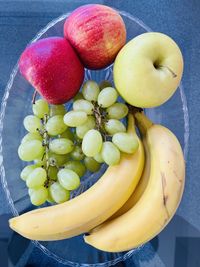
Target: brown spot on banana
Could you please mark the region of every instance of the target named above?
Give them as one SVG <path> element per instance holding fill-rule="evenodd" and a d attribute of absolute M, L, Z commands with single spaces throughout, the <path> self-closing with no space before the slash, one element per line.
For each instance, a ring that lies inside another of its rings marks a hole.
<path fill-rule="evenodd" d="M 180 183 L 182 183 L 182 179 L 178 177 L 178 176 L 175 170 L 173 170 L 173 172 L 175 176 Z"/>
<path fill-rule="evenodd" d="M 166 178 L 164 173 L 162 171 L 161 174 L 161 178 L 162 186 L 163 200 L 163 204 L 165 208 L 168 218 L 170 217 L 170 215 L 167 207 L 167 203 L 168 197 L 165 192 L 166 182 Z"/>
<path fill-rule="evenodd" d="M 166 194 L 164 197 L 164 203 L 165 207 L 168 199 L 168 196 Z"/>

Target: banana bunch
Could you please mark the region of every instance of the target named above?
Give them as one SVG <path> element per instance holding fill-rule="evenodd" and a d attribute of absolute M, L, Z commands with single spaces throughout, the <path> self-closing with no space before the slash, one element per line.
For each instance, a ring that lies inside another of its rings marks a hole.
<path fill-rule="evenodd" d="M 181 199 L 184 187 L 185 171 L 185 167 L 183 155 L 181 147 L 175 135 L 168 129 L 160 125 L 153 124 L 142 112 L 135 111 L 134 115 L 135 119 L 129 113 L 128 124 L 128 131 L 130 135 L 137 136 L 139 147 L 135 154 L 123 154 L 119 164 L 108 168 L 102 177 L 92 187 L 82 194 L 68 202 L 50 207 L 35 210 L 14 218 L 10 220 L 10 227 L 17 232 L 30 239 L 41 240 L 56 240 L 68 238 L 84 233 L 89 233 L 83 237 L 85 242 L 98 249 L 110 252 L 119 252 L 128 250 L 139 246 L 150 240 L 163 229 L 173 216 L 178 206 Z M 142 143 L 135 131 L 135 120 L 142 137 Z"/>
<path fill-rule="evenodd" d="M 90 188 L 88 190 L 77 197 L 67 202 L 53 206 L 34 210 L 17 217 L 13 218 L 9 221 L 11 228 L 23 236 L 30 239 L 37 240 L 59 240 L 72 237 L 83 233 L 87 232 L 108 219 L 112 215 L 126 202 L 136 187 L 142 174 L 144 163 L 144 154 L 143 145 L 135 131 L 134 119 L 132 115 L 129 115 L 128 122 L 128 133 L 137 138 L 139 145 L 137 151 L 133 154 L 123 154 L 119 164 L 108 168 L 101 178 Z"/>
<path fill-rule="evenodd" d="M 143 173 L 139 183 L 135 191 L 122 208 L 107 221 L 90 231 L 88 235 L 84 237 L 85 242 L 101 250 L 111 252 L 120 252 L 135 248 L 143 244 L 151 239 L 163 229 L 173 216 L 178 206 L 181 199 L 184 187 L 185 171 L 185 167 L 183 155 L 181 147 L 177 139 L 173 133 L 163 126 L 154 124 L 146 118 L 144 114 L 137 112 L 135 115 L 137 125 L 143 137 L 143 143 L 145 148 L 146 160 Z"/>

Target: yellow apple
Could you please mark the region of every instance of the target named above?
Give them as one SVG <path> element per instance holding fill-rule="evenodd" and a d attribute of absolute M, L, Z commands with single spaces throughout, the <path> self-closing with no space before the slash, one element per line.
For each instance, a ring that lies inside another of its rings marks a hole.
<path fill-rule="evenodd" d="M 134 106 L 146 108 L 147 107 L 153 107 L 161 105 L 169 99 L 175 92 L 180 82 L 183 71 L 183 58 L 180 50 L 177 44 L 168 36 L 164 34 L 156 32 L 150 32 L 139 35 L 127 43 L 119 52 L 114 63 L 114 68 L 113 72 L 115 85 L 121 96 L 130 104 Z"/>

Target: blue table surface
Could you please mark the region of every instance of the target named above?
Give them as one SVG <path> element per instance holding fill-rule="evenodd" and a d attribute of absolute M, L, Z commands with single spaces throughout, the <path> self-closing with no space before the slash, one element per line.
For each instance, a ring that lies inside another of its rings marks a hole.
<path fill-rule="evenodd" d="M 87 0 L 79 1 L 75 0 L 71 1 L 63 0 L 19 0 L 15 1 L 11 0 L 0 0 L 0 97 L 2 97 L 12 69 L 24 48 L 29 41 L 43 27 L 51 20 L 83 4 L 90 3 L 100 3 L 114 7 L 128 12 L 139 18 L 147 25 L 155 31 L 163 32 L 171 36 L 180 46 L 184 56 L 185 66 L 183 80 L 183 85 L 185 89 L 190 117 L 190 131 L 189 150 L 187 162 L 186 189 L 179 210 L 179 216 L 176 215 L 169 225 L 159 236 L 145 246 L 143 253 L 137 255 L 123 263 L 120 263 L 115 266 L 137 266 L 160 267 L 164 266 L 169 267 L 200 267 L 200 261 L 199 255 L 200 241 L 200 183 L 199 166 L 200 140 L 199 135 L 200 125 L 199 121 L 200 107 L 200 17 L 200 1 L 196 0 L 151 0 L 147 1 L 143 0 L 117 0 L 93 1 Z M 11 215 L 2 189 L 0 186 L 0 267 L 13 266 L 49 266 L 62 266 L 55 261 L 45 256 L 41 251 L 34 247 L 26 240 L 9 230 L 7 221 Z M 185 220 L 183 211 L 187 211 L 187 220 Z"/>

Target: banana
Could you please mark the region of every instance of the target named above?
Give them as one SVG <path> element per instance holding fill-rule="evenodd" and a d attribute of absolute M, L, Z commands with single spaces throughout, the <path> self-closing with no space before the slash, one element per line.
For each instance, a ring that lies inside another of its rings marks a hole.
<path fill-rule="evenodd" d="M 146 188 L 147 184 L 149 180 L 150 168 L 150 160 L 148 148 L 147 144 L 145 140 L 143 140 L 143 144 L 145 153 L 145 163 L 142 175 L 136 188 L 130 197 L 120 209 L 107 220 L 111 220 L 120 216 L 125 213 L 135 205 L 142 195 Z"/>
<path fill-rule="evenodd" d="M 84 238 L 85 242 L 101 250 L 111 252 L 120 252 L 135 248 L 150 240 L 162 230 L 170 220 L 174 214 L 180 202 L 184 188 L 185 174 L 185 167 L 183 155 L 181 147 L 175 135 L 168 129 L 160 125 L 153 124 L 146 118 L 144 114 L 137 112 L 135 115 L 137 124 L 145 139 L 150 159 L 150 172 L 148 182 L 145 190 L 141 197 L 133 207 L 124 214 L 110 221 L 105 222 L 92 230 Z"/>
<path fill-rule="evenodd" d="M 90 230 L 103 222 L 118 210 L 128 199 L 137 185 L 142 173 L 144 162 L 144 155 L 143 146 L 135 131 L 134 119 L 132 115 L 129 115 L 128 122 L 128 133 L 137 137 L 139 144 L 138 150 L 133 154 L 122 154 L 120 162 L 118 165 L 108 167 L 106 171 L 98 181 L 90 188 L 88 190 L 77 197 L 67 202 L 53 206 L 39 209 L 23 214 L 20 216 L 13 218 L 9 221 L 11 228 L 23 236 L 30 239 L 37 240 L 59 240 L 72 237 L 89 231 Z"/>

